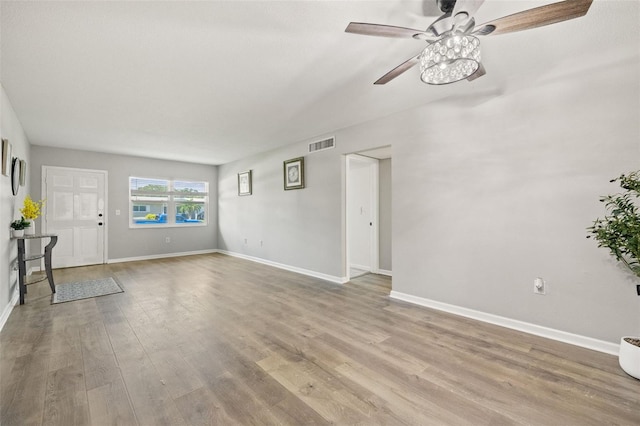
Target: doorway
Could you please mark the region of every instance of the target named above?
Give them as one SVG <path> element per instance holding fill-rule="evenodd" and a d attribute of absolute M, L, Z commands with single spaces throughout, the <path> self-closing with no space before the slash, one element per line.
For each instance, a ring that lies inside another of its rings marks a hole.
<path fill-rule="evenodd" d="M 371 150 L 363 151 L 346 156 L 345 203 L 345 258 L 346 280 L 369 273 L 391 275 L 391 170 L 390 166 L 391 146 Z"/>
<path fill-rule="evenodd" d="M 106 198 L 107 172 L 100 170 L 90 170 L 47 166 L 43 166 L 42 173 L 42 190 L 43 196 L 46 200 L 45 209 L 42 225 L 43 233 L 49 233 L 58 235 L 58 243 L 52 253 L 52 268 L 71 267 L 106 263 Z"/>

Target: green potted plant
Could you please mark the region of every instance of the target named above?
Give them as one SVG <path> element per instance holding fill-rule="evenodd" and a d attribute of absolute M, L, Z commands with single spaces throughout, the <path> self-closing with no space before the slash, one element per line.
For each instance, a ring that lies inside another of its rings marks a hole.
<path fill-rule="evenodd" d="M 600 201 L 604 203 L 607 213 L 603 218 L 597 218 L 589 229 L 590 234 L 587 238 L 593 237 L 597 242 L 599 247 L 605 247 L 616 260 L 620 262 L 633 274 L 640 280 L 640 210 L 639 206 L 640 196 L 640 170 L 621 175 L 609 182 L 618 182 L 623 191 L 602 197 Z M 640 379 L 640 338 L 636 337 L 626 336 L 621 339 L 619 359 L 620 365 L 624 371 L 635 378 Z M 637 293 L 640 297 L 640 283 L 636 287 Z"/>
<path fill-rule="evenodd" d="M 14 220 L 10 225 L 12 229 L 12 236 L 15 237 L 20 237 L 24 236 L 24 231 L 29 225 L 30 227 L 30 222 L 25 220 L 22 216 L 21 219 Z"/>

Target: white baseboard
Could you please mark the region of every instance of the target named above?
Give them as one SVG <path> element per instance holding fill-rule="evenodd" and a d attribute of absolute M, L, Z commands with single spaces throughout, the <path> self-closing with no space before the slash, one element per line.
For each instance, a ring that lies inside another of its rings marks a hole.
<path fill-rule="evenodd" d="M 208 249 L 204 250 L 185 252 L 174 253 L 151 255 L 134 257 L 114 259 L 108 259 L 107 264 L 116 263 L 131 262 L 136 261 L 149 260 L 165 258 L 178 257 L 194 255 L 215 253 L 219 251 L 215 249 Z"/>
<path fill-rule="evenodd" d="M 566 343 L 582 347 L 617 356 L 619 352 L 619 344 L 609 342 L 550 328 L 479 311 L 440 302 L 391 290 L 390 297 L 396 299 L 458 315 L 512 329 Z"/>
<path fill-rule="evenodd" d="M 389 270 L 379 269 L 374 273 L 387 276 L 392 277 L 392 271 Z"/>
<path fill-rule="evenodd" d="M 10 301 L 5 307 L 5 308 L 0 316 L 0 331 L 2 330 L 8 319 L 13 309 L 19 300 L 19 292 L 16 284 L 16 290 L 14 291 Z"/>
<path fill-rule="evenodd" d="M 341 285 L 349 281 L 345 277 L 338 277 L 292 266 L 271 261 L 247 255 L 234 252 L 230 252 L 225 250 L 218 250 L 219 253 L 263 264 L 285 270 L 298 273 L 336 283 Z"/>

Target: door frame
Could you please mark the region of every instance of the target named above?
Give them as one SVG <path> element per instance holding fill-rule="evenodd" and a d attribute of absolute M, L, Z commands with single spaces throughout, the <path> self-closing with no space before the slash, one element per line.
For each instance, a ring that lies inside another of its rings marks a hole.
<path fill-rule="evenodd" d="M 371 214 L 370 239 L 370 272 L 375 273 L 379 273 L 379 190 L 379 160 L 374 158 L 354 153 L 345 155 L 345 200 L 343 213 L 345 220 L 345 254 L 344 258 L 346 271 L 345 276 L 347 281 L 351 280 L 350 267 L 350 246 L 349 237 L 350 223 L 348 211 L 350 204 L 350 195 L 349 187 L 351 166 L 351 162 L 356 161 L 369 163 L 370 182 L 371 182 L 369 189 L 370 193 L 370 208 Z"/>
<path fill-rule="evenodd" d="M 102 174 L 104 178 L 104 212 L 103 229 L 104 231 L 102 264 L 107 264 L 109 259 L 108 254 L 108 228 L 109 224 L 108 205 L 108 170 L 87 169 L 68 167 L 42 165 L 41 176 L 41 199 L 46 199 L 47 193 L 47 185 L 46 181 L 47 171 L 55 169 L 77 172 L 85 172 Z M 42 217 L 41 225 L 42 233 L 47 233 L 48 231 L 46 216 L 48 214 L 46 202 L 44 206 L 45 212 Z M 44 251 L 44 241 L 42 249 Z"/>

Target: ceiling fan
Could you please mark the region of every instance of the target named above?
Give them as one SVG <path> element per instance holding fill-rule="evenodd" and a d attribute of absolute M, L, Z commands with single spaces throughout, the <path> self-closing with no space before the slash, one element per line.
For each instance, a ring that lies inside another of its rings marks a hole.
<path fill-rule="evenodd" d="M 351 22 L 344 31 L 349 33 L 396 38 L 410 38 L 427 41 L 427 47 L 380 78 L 373 84 L 385 84 L 419 63 L 421 80 L 428 84 L 448 84 L 465 79 L 472 81 L 482 76 L 486 73 L 481 61 L 479 36 L 495 35 L 530 29 L 584 16 L 589 9 L 593 0 L 567 0 L 527 10 L 490 21 L 481 25 L 476 25 L 474 15 L 485 0 L 435 0 L 443 15 L 438 18 L 424 31 L 415 29 L 379 24 Z"/>

